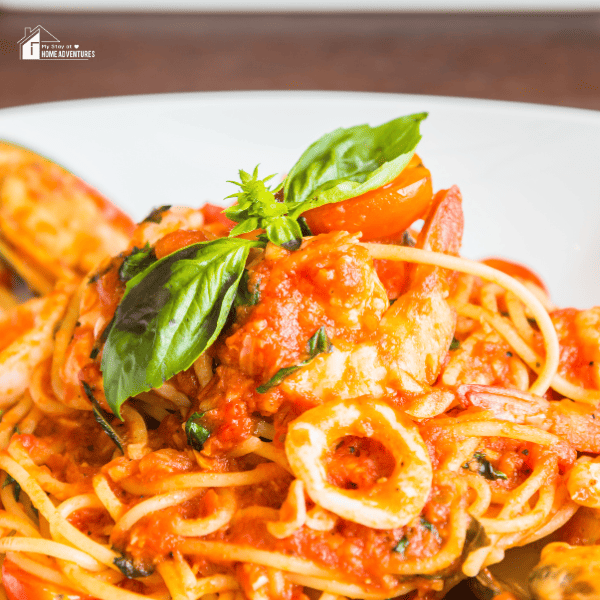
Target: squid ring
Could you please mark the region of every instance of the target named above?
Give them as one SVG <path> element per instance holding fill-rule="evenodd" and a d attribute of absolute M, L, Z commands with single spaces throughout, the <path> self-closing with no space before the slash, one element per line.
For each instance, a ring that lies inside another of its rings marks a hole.
<path fill-rule="evenodd" d="M 391 529 L 403 526 L 420 514 L 431 489 L 433 473 L 428 452 L 416 426 L 407 416 L 396 411 L 384 402 L 369 398 L 330 401 L 307 411 L 289 425 L 285 443 L 286 454 L 294 475 L 304 482 L 308 495 L 315 503 L 345 519 L 377 529 Z M 386 478 L 382 478 L 367 489 L 345 490 L 328 482 L 323 458 L 335 442 L 348 435 L 363 437 L 373 437 L 383 443 L 393 456 L 395 464 L 392 474 Z"/>

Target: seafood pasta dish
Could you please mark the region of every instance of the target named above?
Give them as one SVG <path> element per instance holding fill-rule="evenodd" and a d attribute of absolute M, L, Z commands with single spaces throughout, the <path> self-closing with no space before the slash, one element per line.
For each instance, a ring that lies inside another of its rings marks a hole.
<path fill-rule="evenodd" d="M 9 600 L 159 600 L 312 600 L 441 598 L 463 578 L 476 578 L 504 600 L 514 598 L 487 569 L 504 560 L 506 550 L 543 540 L 544 548 L 528 582 L 529 599 L 600 598 L 600 412 L 600 307 L 583 310 L 556 307 L 539 277 L 525 266 L 500 259 L 474 261 L 459 256 L 464 225 L 460 188 L 435 190 L 425 161 L 415 153 L 425 113 L 401 117 L 375 127 L 363 125 L 333 130 L 308 147 L 283 179 L 240 169 L 226 207 L 159 206 L 137 225 L 97 192 L 54 163 L 16 145 L 0 143 L 0 306 L 0 502 L 0 547 L 4 593 Z M 31 288 L 30 299 L 19 303 L 13 287 L 17 275 Z"/>

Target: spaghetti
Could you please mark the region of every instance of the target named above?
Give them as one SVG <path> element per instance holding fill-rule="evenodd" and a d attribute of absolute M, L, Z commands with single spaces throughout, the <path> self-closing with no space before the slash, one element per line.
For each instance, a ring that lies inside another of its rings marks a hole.
<path fill-rule="evenodd" d="M 205 349 L 163 384 L 134 394 L 115 408 L 103 375 L 102 357 L 119 318 L 119 306 L 149 270 L 182 249 L 225 239 L 233 225 L 212 208 L 159 210 L 137 228 L 126 252 L 105 260 L 79 282 L 74 272 L 49 295 L 9 309 L 0 322 L 0 402 L 5 408 L 0 426 L 1 471 L 0 552 L 4 554 L 3 578 L 10 600 L 64 592 L 81 599 L 128 600 L 147 598 L 179 600 L 324 600 L 440 597 L 462 577 L 472 577 L 503 558 L 506 549 L 550 535 L 568 522 L 579 506 L 600 507 L 594 479 L 598 463 L 578 454 L 600 454 L 600 429 L 593 410 L 600 399 L 598 311 L 556 310 L 538 283 L 458 256 L 462 233 L 461 195 L 456 187 L 427 197 L 425 225 L 411 248 L 404 229 L 384 243 L 352 231 L 333 231 L 323 217 L 319 236 L 306 234 L 297 247 L 251 240 L 242 261 L 236 302 Z M 420 194 L 431 194 L 428 173 L 416 156 L 401 173 Z M 367 191 L 369 202 L 384 196 L 384 191 Z M 360 211 L 360 195 L 349 205 Z M 124 358 L 121 370 L 135 368 Z M 314 225 L 320 213 L 307 213 Z"/>

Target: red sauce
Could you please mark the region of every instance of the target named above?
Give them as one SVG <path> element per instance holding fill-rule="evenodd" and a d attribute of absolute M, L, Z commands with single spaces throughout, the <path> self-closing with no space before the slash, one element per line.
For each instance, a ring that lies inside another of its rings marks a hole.
<path fill-rule="evenodd" d="M 360 489 L 372 487 L 380 478 L 392 476 L 395 465 L 395 459 L 382 443 L 375 439 L 353 436 L 346 436 L 324 457 L 323 462 L 327 472 L 327 478 L 330 483 L 342 489 Z"/>

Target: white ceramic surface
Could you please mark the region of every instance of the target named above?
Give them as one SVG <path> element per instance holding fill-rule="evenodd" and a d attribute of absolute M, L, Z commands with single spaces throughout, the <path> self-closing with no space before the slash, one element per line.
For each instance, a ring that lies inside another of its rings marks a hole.
<path fill-rule="evenodd" d="M 423 139 L 418 150 L 433 175 L 435 190 L 457 183 L 463 192 L 466 226 L 463 253 L 467 257 L 504 256 L 528 264 L 544 277 L 558 305 L 584 307 L 600 303 L 600 112 L 499 102 L 420 96 L 324 92 L 247 92 L 144 96 L 67 102 L 0 110 L 0 137 L 29 147 L 69 168 L 140 220 L 154 206 L 165 204 L 198 205 L 206 201 L 218 202 L 235 189 L 225 181 L 236 178 L 238 168 L 251 169 L 260 162 L 262 174 L 286 172 L 308 144 L 330 129 L 366 122 L 375 125 L 403 114 L 426 110 L 431 114 L 422 126 Z"/>

